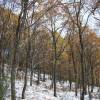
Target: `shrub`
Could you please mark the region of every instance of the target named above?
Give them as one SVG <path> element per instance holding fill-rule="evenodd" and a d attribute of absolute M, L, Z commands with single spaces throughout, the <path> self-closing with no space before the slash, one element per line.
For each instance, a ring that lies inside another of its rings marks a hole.
<path fill-rule="evenodd" d="M 8 87 L 7 80 L 2 78 L 1 80 L 0 78 L 0 100 L 3 100 L 4 98 Z"/>

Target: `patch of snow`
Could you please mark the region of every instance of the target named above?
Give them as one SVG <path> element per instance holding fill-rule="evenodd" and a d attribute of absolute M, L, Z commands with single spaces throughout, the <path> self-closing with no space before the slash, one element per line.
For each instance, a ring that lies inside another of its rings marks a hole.
<path fill-rule="evenodd" d="M 46 82 L 44 82 L 40 81 L 40 85 L 36 85 L 36 81 L 36 79 L 37 81 L 36 77 L 33 77 L 33 80 L 34 80 L 33 83 L 32 87 L 31 85 L 30 87 L 29 75 L 28 78 L 27 86 L 25 94 L 25 99 L 23 99 L 24 100 L 80 100 L 80 93 L 78 89 L 78 96 L 75 96 L 75 92 L 73 91 L 69 91 L 69 83 L 68 81 L 63 83 L 61 83 L 57 82 L 57 97 L 54 97 L 53 94 L 53 89 L 50 88 L 52 82 L 50 81 L 52 80 L 46 80 Z M 21 97 L 23 86 L 23 82 L 24 84 L 23 80 L 18 80 L 17 78 L 16 83 L 16 94 L 17 100 L 21 100 Z M 11 90 L 9 86 L 7 93 L 6 98 L 5 100 L 11 100 L 11 94 L 10 92 Z M 85 97 L 85 100 L 89 100 L 89 96 L 87 94 Z M 92 91 L 97 93 L 98 88 L 94 88 L 94 91 Z M 72 83 L 72 88 L 76 87 L 74 85 L 76 84 Z M 100 100 L 95 98 L 94 98 L 91 100 Z M 65 88 L 65 90 L 62 89 Z M 72 90 L 74 90 L 73 88 Z"/>

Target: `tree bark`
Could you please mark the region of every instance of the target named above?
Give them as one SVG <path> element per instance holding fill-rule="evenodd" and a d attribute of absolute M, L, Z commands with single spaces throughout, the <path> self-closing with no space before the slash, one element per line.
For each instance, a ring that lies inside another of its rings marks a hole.
<path fill-rule="evenodd" d="M 84 75 L 84 57 L 83 59 L 84 55 L 83 46 L 83 40 L 82 42 L 83 38 L 82 40 L 82 34 L 80 28 L 79 31 L 79 35 L 80 49 L 80 56 L 81 70 L 81 77 L 82 89 L 81 98 L 79 99 L 84 100 L 85 90 L 85 85 L 84 80 L 85 82 L 84 78 L 85 80 Z"/>
<path fill-rule="evenodd" d="M 56 43 L 55 37 L 55 33 L 51 33 L 53 34 L 53 40 L 54 52 L 54 59 L 53 72 L 53 77 L 54 89 L 54 96 L 57 97 L 56 88 L 56 72 L 57 74 L 56 70 L 57 58 Z"/>
<path fill-rule="evenodd" d="M 15 87 L 15 83 L 16 69 L 16 57 L 18 45 L 19 38 L 20 26 L 21 12 L 18 19 L 18 26 L 17 27 L 15 36 L 14 41 L 14 45 L 13 56 L 12 61 L 11 74 L 11 100 L 16 100 L 16 96 Z"/>
<path fill-rule="evenodd" d="M 29 64 L 24 65 L 26 66 L 25 71 L 24 82 L 24 86 L 22 92 L 22 99 L 25 99 L 25 92 L 27 84 L 27 65 Z M 27 62 L 27 61 L 26 60 L 26 62 Z"/>

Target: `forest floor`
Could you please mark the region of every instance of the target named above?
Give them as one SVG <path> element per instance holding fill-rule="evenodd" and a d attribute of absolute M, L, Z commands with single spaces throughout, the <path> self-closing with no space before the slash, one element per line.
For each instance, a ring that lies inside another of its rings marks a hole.
<path fill-rule="evenodd" d="M 29 77 L 28 79 L 27 86 L 25 94 L 25 99 L 23 99 L 24 100 L 80 100 L 80 93 L 78 89 L 78 94 L 77 98 L 75 95 L 74 88 L 74 83 L 72 83 L 72 90 L 69 89 L 69 82 L 65 82 L 61 84 L 62 83 L 57 82 L 57 97 L 54 97 L 53 94 L 53 89 L 49 88 L 51 87 L 51 80 L 47 80 L 44 82 L 40 81 L 40 83 L 38 86 L 36 83 L 37 78 L 35 77 L 33 77 L 33 84 L 31 87 L 30 84 Z M 17 79 L 16 82 L 16 92 L 17 100 L 21 100 L 21 97 L 23 86 L 23 82 L 24 84 L 23 80 L 21 80 Z M 95 87 L 93 92 L 92 95 L 92 100 L 100 100 L 100 99 L 97 98 L 100 97 L 96 94 L 99 94 L 98 90 L 99 89 Z M 11 96 L 10 91 L 11 91 L 10 86 L 9 84 L 9 89 L 8 87 L 7 92 L 5 100 L 11 100 Z M 85 100 L 89 100 L 89 95 L 85 95 Z"/>

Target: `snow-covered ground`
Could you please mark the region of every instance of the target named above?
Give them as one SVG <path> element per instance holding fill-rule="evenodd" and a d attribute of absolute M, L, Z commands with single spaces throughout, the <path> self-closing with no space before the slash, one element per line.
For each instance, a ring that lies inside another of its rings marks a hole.
<path fill-rule="evenodd" d="M 53 94 L 53 89 L 50 88 L 51 84 L 51 80 L 46 80 L 46 82 L 42 82 L 41 80 L 40 85 L 37 86 L 35 80 L 36 82 L 36 77 L 33 78 L 34 82 L 33 80 L 33 84 L 31 87 L 29 84 L 29 78 L 28 81 L 27 88 L 25 94 L 25 99 L 23 100 L 80 100 L 80 94 L 78 91 L 78 95 L 76 98 L 75 93 L 74 91 L 70 91 L 69 88 L 69 83 L 67 82 L 61 83 L 63 84 L 57 83 L 57 97 L 54 97 Z M 23 80 L 16 80 L 16 92 L 17 100 L 22 100 L 21 97 L 22 90 L 23 86 Z M 10 95 L 10 85 L 7 91 L 6 100 L 11 100 Z M 85 100 L 89 100 L 89 96 L 87 94 L 85 97 Z M 97 94 L 97 88 L 95 88 L 94 91 L 94 96 L 96 92 Z M 98 99 L 94 98 L 91 100 L 100 100 Z M 72 86 L 73 86 L 74 89 L 74 82 Z"/>

